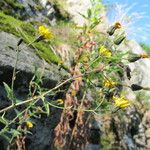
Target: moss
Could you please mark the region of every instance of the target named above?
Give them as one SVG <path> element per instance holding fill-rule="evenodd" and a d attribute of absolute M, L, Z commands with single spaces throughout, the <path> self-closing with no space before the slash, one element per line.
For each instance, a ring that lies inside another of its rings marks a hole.
<path fill-rule="evenodd" d="M 26 16 L 19 15 L 22 14 L 25 10 L 25 9 L 24 5 L 19 3 L 19 2 L 16 1 L 18 0 L 1 0 L 0 3 L 0 10 L 4 12 L 5 14 L 13 16 L 16 18 L 17 18 L 21 19 L 25 17 Z"/>
<path fill-rule="evenodd" d="M 0 5 L 1 6 L 10 7 L 16 9 L 24 9 L 24 6 L 21 4 L 16 1 L 18 0 L 1 0 Z M 2 7 L 1 9 L 3 9 Z"/>
<path fill-rule="evenodd" d="M 0 12 L 0 30 L 10 33 L 11 33 L 19 37 L 23 38 L 23 39 L 27 44 L 33 41 L 34 41 L 35 38 L 37 34 L 36 30 L 32 24 L 25 22 L 21 21 L 10 16 L 6 15 L 2 12 Z M 42 41 L 44 42 L 34 43 L 33 45 L 36 49 L 37 54 L 46 60 L 46 61 L 55 63 L 59 63 L 60 59 L 52 52 L 49 46 L 50 42 L 46 42 Z"/>

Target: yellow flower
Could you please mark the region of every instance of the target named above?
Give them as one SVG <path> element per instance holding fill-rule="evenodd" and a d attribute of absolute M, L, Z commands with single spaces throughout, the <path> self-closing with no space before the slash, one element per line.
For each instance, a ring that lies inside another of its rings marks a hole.
<path fill-rule="evenodd" d="M 106 57 L 111 57 L 112 55 L 112 53 L 107 49 L 103 46 L 101 46 L 101 48 L 99 50 L 99 54 Z"/>
<path fill-rule="evenodd" d="M 71 96 L 76 96 L 77 92 L 74 90 L 71 91 Z"/>
<path fill-rule="evenodd" d="M 39 29 L 38 29 L 40 36 L 41 36 L 46 39 L 50 39 L 53 38 L 53 34 L 54 33 L 50 32 L 48 28 L 44 26 L 39 26 Z"/>
<path fill-rule="evenodd" d="M 115 82 L 111 79 L 105 79 L 103 82 L 104 87 L 108 88 L 112 88 L 115 87 L 116 83 L 117 82 Z"/>
<path fill-rule="evenodd" d="M 120 29 L 122 27 L 121 24 L 122 23 L 116 22 L 114 26 L 115 26 L 116 29 Z"/>
<path fill-rule="evenodd" d="M 61 99 L 59 99 L 56 101 L 58 105 L 61 105 L 65 102 Z"/>
<path fill-rule="evenodd" d="M 74 79 L 77 81 L 82 81 L 82 77 L 78 77 Z"/>
<path fill-rule="evenodd" d="M 26 125 L 28 128 L 33 128 L 33 123 L 29 121 L 28 122 L 27 120 Z"/>
<path fill-rule="evenodd" d="M 128 99 L 123 96 L 119 97 L 117 97 L 113 96 L 113 100 L 114 100 L 116 106 L 121 108 L 125 108 L 131 105 L 130 104 L 130 103 Z"/>

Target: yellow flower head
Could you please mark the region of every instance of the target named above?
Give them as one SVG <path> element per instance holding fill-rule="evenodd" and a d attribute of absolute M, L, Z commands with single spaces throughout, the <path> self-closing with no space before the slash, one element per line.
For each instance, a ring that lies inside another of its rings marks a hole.
<path fill-rule="evenodd" d="M 43 26 L 39 26 L 39 29 L 38 29 L 40 36 L 41 36 L 46 39 L 50 39 L 53 38 L 53 33 L 51 32 L 50 31 L 47 27 Z"/>
<path fill-rule="evenodd" d="M 82 77 L 78 77 L 74 79 L 76 80 L 74 81 L 82 81 Z"/>
<path fill-rule="evenodd" d="M 71 91 L 71 96 L 76 96 L 77 92 L 74 90 Z"/>
<path fill-rule="evenodd" d="M 101 46 L 101 48 L 99 50 L 99 54 L 106 57 L 111 57 L 112 55 L 112 53 L 107 49 L 103 46 Z"/>
<path fill-rule="evenodd" d="M 114 100 L 116 106 L 121 108 L 125 108 L 129 106 L 130 106 L 130 104 L 129 100 L 124 97 L 125 96 L 117 97 L 113 96 L 113 100 Z"/>
<path fill-rule="evenodd" d="M 58 105 L 61 105 L 65 102 L 61 99 L 59 99 L 56 101 Z"/>
<path fill-rule="evenodd" d="M 116 82 L 115 82 L 111 79 L 105 79 L 103 82 L 104 87 L 108 88 L 112 88 L 116 86 Z"/>
<path fill-rule="evenodd" d="M 28 122 L 27 120 L 26 125 L 28 128 L 33 128 L 33 123 L 29 121 Z"/>
<path fill-rule="evenodd" d="M 120 23 L 118 22 L 116 22 L 115 25 L 114 25 L 116 29 L 120 29 L 122 27 Z"/>

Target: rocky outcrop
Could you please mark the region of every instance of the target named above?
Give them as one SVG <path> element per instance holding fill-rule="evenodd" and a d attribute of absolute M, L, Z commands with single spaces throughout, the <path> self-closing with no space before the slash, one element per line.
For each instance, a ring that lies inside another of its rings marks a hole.
<path fill-rule="evenodd" d="M 48 87 L 53 87 L 56 83 L 60 81 L 62 77 L 65 72 L 63 71 L 58 71 L 59 67 L 58 66 L 53 64 L 49 64 L 40 58 L 36 55 L 36 50 L 33 49 L 29 47 L 28 48 L 26 44 L 21 44 L 20 47 L 19 57 L 17 67 L 16 69 L 20 72 L 23 72 L 17 75 L 23 75 L 18 80 L 23 83 L 22 79 L 23 80 L 24 80 L 29 77 L 31 77 L 28 79 L 29 81 L 34 74 L 35 68 L 38 68 L 39 73 L 42 72 L 45 80 L 45 85 L 50 86 Z M 6 79 L 7 78 L 6 75 L 8 76 L 9 80 L 11 80 L 11 76 L 12 72 L 11 72 L 14 66 L 16 58 L 16 52 L 17 46 L 16 46 L 19 39 L 13 35 L 2 31 L 0 33 L 1 38 L 0 41 L 0 66 L 1 70 L 0 74 L 1 78 L 1 83 L 6 81 L 2 77 L 3 75 Z M 24 76 L 24 73 L 28 75 Z M 46 81 L 48 82 L 50 83 L 46 83 Z"/>
<path fill-rule="evenodd" d="M 66 74 L 64 70 L 59 70 L 58 66 L 53 64 L 49 64 L 41 59 L 37 56 L 35 50 L 29 47 L 24 43 L 23 42 L 20 46 L 20 48 L 19 57 L 16 69 L 17 69 L 17 73 L 15 83 L 14 92 L 17 98 L 21 100 L 25 100 L 29 92 L 29 84 L 35 72 L 35 68 L 37 68 L 38 74 L 38 75 L 43 74 L 43 78 L 42 76 L 43 82 L 42 87 L 49 88 L 51 88 L 55 86 L 64 76 Z M 4 88 L 3 82 L 8 83 L 6 84 L 11 85 L 12 76 L 13 68 L 15 63 L 16 57 L 16 46 L 19 39 L 13 35 L 2 31 L 0 33 L 0 89 L 0 109 L 4 108 L 10 105 L 10 100 L 8 100 L 6 92 Z M 58 123 L 60 118 L 59 117 L 61 110 L 59 110 L 52 108 L 51 111 L 52 115 L 49 117 L 44 116 L 44 115 L 40 118 L 34 118 L 33 116 L 33 120 L 35 127 L 34 129 L 31 129 L 33 134 L 28 136 L 27 135 L 26 141 L 27 145 L 26 146 L 30 149 L 36 150 L 38 146 L 38 150 L 48 149 L 52 143 L 53 139 L 53 130 Z M 0 138 L 0 145 L 1 149 L 8 149 L 6 148 L 8 144 L 6 140 L 2 138 Z M 15 115 L 15 112 L 11 109 L 8 113 L 7 118 L 10 119 Z M 1 122 L 0 127 L 0 129 L 3 129 L 3 125 Z"/>
<path fill-rule="evenodd" d="M 23 20 L 31 21 L 35 22 L 34 21 L 38 22 L 52 25 L 56 24 L 56 20 L 67 20 L 69 19 L 69 15 L 67 11 L 65 11 L 63 7 L 60 6 L 57 2 L 58 1 L 40 0 L 11 0 L 13 1 L 6 0 L 8 1 L 2 0 L 0 3 L 0 10 L 1 10 L 6 13 L 4 14 L 10 15 L 14 17 Z"/>

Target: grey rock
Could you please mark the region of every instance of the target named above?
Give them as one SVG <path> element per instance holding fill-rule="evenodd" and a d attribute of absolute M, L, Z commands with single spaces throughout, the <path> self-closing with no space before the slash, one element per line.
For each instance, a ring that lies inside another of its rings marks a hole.
<path fill-rule="evenodd" d="M 57 70 L 60 68 L 58 66 L 53 64 L 49 64 L 46 62 L 45 62 L 37 56 L 35 50 L 34 50 L 26 45 L 27 44 L 21 44 L 20 47 L 19 57 L 18 59 L 17 68 L 16 68 L 20 73 L 19 72 L 17 76 L 24 76 L 24 78 L 18 80 L 23 83 L 23 81 L 28 75 L 29 79 L 28 79 L 29 81 L 34 74 L 35 68 L 35 67 L 38 68 L 39 73 L 42 73 L 44 67 L 44 78 L 45 84 L 48 84 L 47 82 L 49 81 L 49 87 L 53 87 L 55 84 L 61 80 L 63 75 L 65 75 L 65 71 L 61 70 L 62 71 Z M 16 57 L 16 51 L 17 47 L 16 46 L 19 39 L 13 35 L 5 32 L 0 32 L 0 38 L 1 36 L 0 43 L 0 74 L 1 82 L 5 82 L 4 78 L 1 77 L 4 76 L 8 76 L 8 79 L 11 80 L 11 76 L 13 68 L 15 63 Z M 22 75 L 25 73 L 27 76 Z"/>
<path fill-rule="evenodd" d="M 85 148 L 85 150 L 100 150 L 100 145 L 92 144 L 87 144 Z"/>
<path fill-rule="evenodd" d="M 20 49 L 18 63 L 16 68 L 18 73 L 17 72 L 15 83 L 14 92 L 16 97 L 20 100 L 25 100 L 29 92 L 29 84 L 34 74 L 35 67 L 38 68 L 38 74 L 42 73 L 43 69 L 44 66 L 45 68 L 43 75 L 43 82 L 42 87 L 51 88 L 52 88 L 59 82 L 60 82 L 66 73 L 63 69 L 60 71 L 58 66 L 53 64 L 49 64 L 41 59 L 37 56 L 35 50 L 29 47 L 26 47 L 28 46 L 24 43 L 20 45 Z M 0 109 L 4 108 L 10 105 L 11 105 L 10 100 L 8 100 L 6 92 L 3 85 L 3 82 L 5 82 L 9 85 L 11 85 L 12 76 L 13 68 L 15 63 L 16 57 L 16 46 L 19 39 L 13 35 L 5 32 L 0 32 L 0 87 Z M 53 131 L 57 124 L 58 124 L 60 117 L 61 110 L 51 108 L 51 113 L 52 115 L 48 117 L 46 115 L 42 117 L 39 113 L 39 118 L 32 118 L 34 123 L 34 128 L 30 130 L 32 130 L 32 135 L 28 135 L 26 140 L 28 140 L 25 142 L 30 143 L 27 148 L 35 150 L 37 149 L 40 150 L 47 149 L 47 150 L 51 149 L 50 147 L 53 143 Z M 7 119 L 8 119 L 12 120 L 15 115 L 15 110 L 11 110 L 7 112 Z M 5 139 L 4 139 L 0 137 L 0 143 L 1 141 L 5 150 L 8 144 Z M 3 127 L 2 123 L 0 124 L 0 131 Z M 40 106 L 40 102 L 36 105 Z"/>

